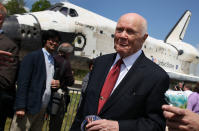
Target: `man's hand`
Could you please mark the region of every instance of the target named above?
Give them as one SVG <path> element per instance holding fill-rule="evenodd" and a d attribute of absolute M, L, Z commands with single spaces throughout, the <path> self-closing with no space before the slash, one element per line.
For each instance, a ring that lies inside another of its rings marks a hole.
<path fill-rule="evenodd" d="M 6 51 L 0 50 L 0 56 L 12 56 L 12 53 Z"/>
<path fill-rule="evenodd" d="M 60 86 L 60 81 L 58 80 L 54 80 L 54 78 L 51 82 L 51 87 L 54 88 L 59 88 Z"/>
<path fill-rule="evenodd" d="M 199 115 L 189 110 L 185 109 L 183 109 L 176 107 L 168 105 L 163 105 L 162 108 L 164 111 L 164 115 L 167 120 L 167 124 L 169 131 L 199 131 Z"/>
<path fill-rule="evenodd" d="M 108 120 L 104 119 L 100 119 L 102 120 L 98 120 L 88 123 L 86 126 L 86 131 L 119 131 L 119 125 L 117 121 Z"/>
<path fill-rule="evenodd" d="M 11 58 L 12 54 L 12 53 L 0 50 L 0 66 L 3 65 L 7 66 L 5 65 L 7 65 L 6 62 L 12 62 L 13 60 L 13 58 Z"/>
<path fill-rule="evenodd" d="M 17 111 L 16 112 L 17 117 L 21 118 L 25 116 L 25 111 L 26 110 L 22 109 Z"/>

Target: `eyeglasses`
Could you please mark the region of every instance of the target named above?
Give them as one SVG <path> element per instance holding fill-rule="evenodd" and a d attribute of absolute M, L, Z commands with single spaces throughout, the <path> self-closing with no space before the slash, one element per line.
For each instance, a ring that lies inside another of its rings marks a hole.
<path fill-rule="evenodd" d="M 56 40 L 48 40 L 50 43 L 58 45 L 60 44 L 60 41 Z"/>

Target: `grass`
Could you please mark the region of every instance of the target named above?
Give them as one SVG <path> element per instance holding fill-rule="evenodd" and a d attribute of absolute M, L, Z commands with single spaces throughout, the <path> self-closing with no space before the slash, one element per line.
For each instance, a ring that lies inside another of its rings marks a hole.
<path fill-rule="evenodd" d="M 10 118 L 8 118 L 6 122 L 6 123 L 4 131 L 9 131 L 9 129 L 12 119 Z"/>
<path fill-rule="evenodd" d="M 80 94 L 74 94 L 70 93 L 71 99 L 71 101 L 69 105 L 68 104 L 67 114 L 66 112 L 65 116 L 62 126 L 62 131 L 68 131 L 70 128 L 74 119 L 76 114 L 77 108 L 79 102 L 80 96 Z"/>
<path fill-rule="evenodd" d="M 73 69 L 74 73 L 74 76 L 75 80 L 82 80 L 85 75 L 90 71 L 86 70 Z"/>

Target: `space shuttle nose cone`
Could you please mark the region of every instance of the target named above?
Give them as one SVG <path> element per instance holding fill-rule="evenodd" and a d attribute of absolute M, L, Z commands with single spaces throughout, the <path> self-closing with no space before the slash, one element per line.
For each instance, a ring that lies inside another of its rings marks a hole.
<path fill-rule="evenodd" d="M 2 29 L 5 35 L 6 35 L 10 38 L 15 42 L 19 44 L 21 48 L 22 49 L 30 51 L 33 50 L 40 48 L 42 46 L 41 41 L 41 33 L 40 24 L 38 23 L 33 23 L 33 21 L 37 21 L 35 19 L 35 17 L 28 15 L 16 15 L 18 16 L 13 15 L 6 18 L 3 24 Z"/>
<path fill-rule="evenodd" d="M 16 16 L 11 16 L 7 17 L 4 21 L 2 28 L 3 32 L 4 30 L 4 34 L 5 34 L 10 38 L 14 40 L 20 40 L 20 30 L 19 32 L 20 27 L 17 19 Z"/>

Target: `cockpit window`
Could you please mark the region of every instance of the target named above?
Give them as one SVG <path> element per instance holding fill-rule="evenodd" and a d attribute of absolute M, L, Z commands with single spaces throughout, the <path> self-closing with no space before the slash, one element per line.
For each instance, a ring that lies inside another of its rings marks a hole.
<path fill-rule="evenodd" d="M 47 9 L 48 10 L 56 11 L 61 9 L 60 8 L 65 4 L 61 3 L 58 3 L 54 5 Z"/>
<path fill-rule="evenodd" d="M 78 14 L 75 9 L 70 9 L 69 14 L 71 17 L 77 17 L 78 15 Z"/>
<path fill-rule="evenodd" d="M 60 9 L 60 12 L 65 15 L 67 16 L 68 14 L 68 8 L 66 7 L 64 7 Z"/>
<path fill-rule="evenodd" d="M 61 7 L 58 6 L 53 8 L 50 10 L 56 11 L 60 10 Z"/>

